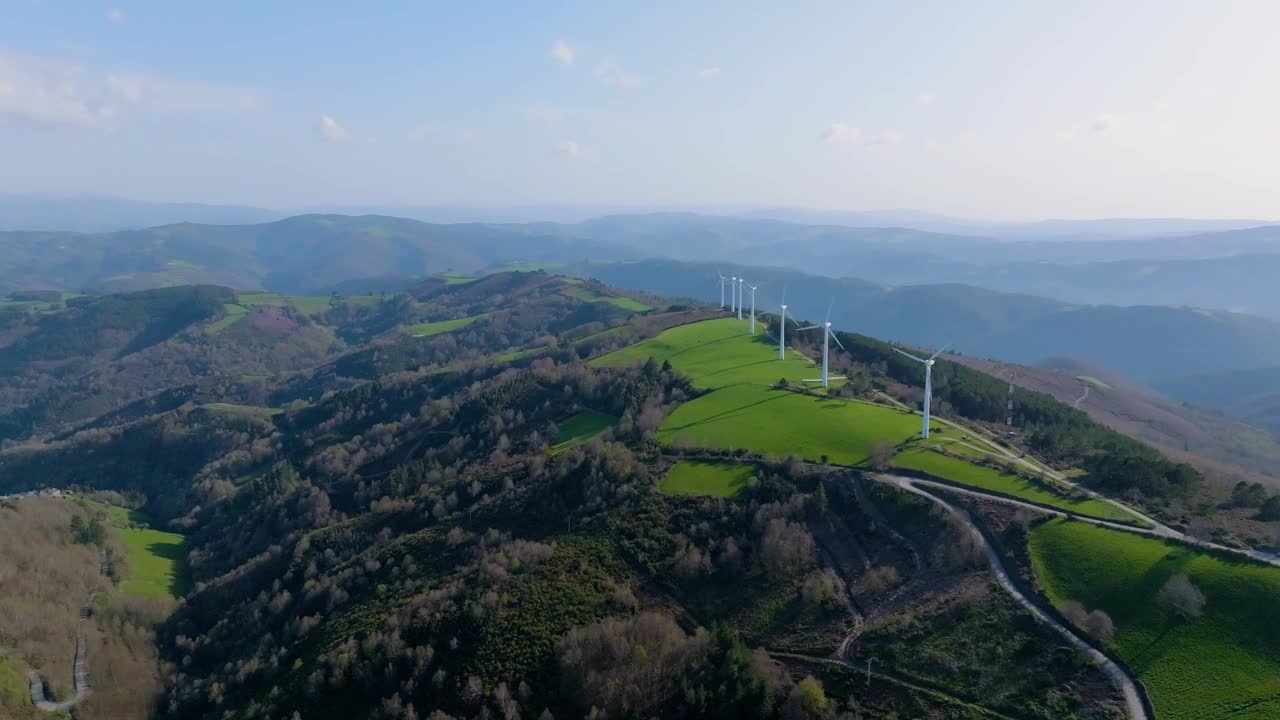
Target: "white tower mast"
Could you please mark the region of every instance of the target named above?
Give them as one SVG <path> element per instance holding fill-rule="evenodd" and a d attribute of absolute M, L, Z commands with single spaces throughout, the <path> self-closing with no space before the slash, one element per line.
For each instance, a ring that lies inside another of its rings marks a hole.
<path fill-rule="evenodd" d="M 893 348 L 896 352 L 923 364 L 925 368 L 925 384 L 922 408 L 923 421 L 921 435 L 921 439 L 928 439 L 930 430 L 930 412 L 932 391 L 931 374 L 936 359 L 947 347 L 945 345 L 927 359 L 921 358 L 898 348 Z"/>

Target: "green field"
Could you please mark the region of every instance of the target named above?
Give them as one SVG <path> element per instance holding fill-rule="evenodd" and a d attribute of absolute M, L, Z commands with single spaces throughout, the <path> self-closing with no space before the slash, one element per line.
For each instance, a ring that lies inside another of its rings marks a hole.
<path fill-rule="evenodd" d="M 78 500 L 95 510 L 102 511 L 119 534 L 128 551 L 129 577 L 119 586 L 123 593 L 145 597 L 177 597 L 187 592 L 190 583 L 186 569 L 186 558 L 189 548 L 184 536 L 151 528 L 158 524 L 156 520 L 141 512 L 90 500 Z"/>
<path fill-rule="evenodd" d="M 777 341 L 762 333 L 752 336 L 747 333 L 747 322 L 725 317 L 671 328 L 652 338 L 597 358 L 592 364 L 617 367 L 626 367 L 651 357 L 660 362 L 669 361 L 675 369 L 689 376 L 698 388 L 711 389 L 744 383 L 771 385 L 781 378 L 796 382 L 804 379 L 820 377 L 820 370 L 808 360 L 789 350 L 785 360 L 777 360 Z"/>
<path fill-rule="evenodd" d="M 738 463 L 683 460 L 672 467 L 659 485 L 661 491 L 672 494 L 724 497 L 733 497 L 756 480 L 753 466 Z"/>
<path fill-rule="evenodd" d="M 925 472 L 961 484 L 997 492 L 1067 511 L 1102 519 L 1133 523 L 1139 522 L 1135 516 L 1105 502 L 1093 498 L 1075 500 L 1056 493 L 1033 481 L 1011 473 L 1002 472 L 922 448 L 913 448 L 896 455 L 892 461 L 895 466 Z"/>
<path fill-rule="evenodd" d="M 1079 600 L 1089 609 L 1102 609 L 1110 615 L 1117 629 L 1111 646 L 1146 686 L 1159 720 L 1257 720 L 1280 717 L 1280 624 L 1274 620 L 1280 607 L 1280 569 L 1222 558 L 1161 540 L 1059 519 L 1036 526 L 1030 533 L 1029 548 L 1038 581 L 1055 604 L 1067 599 Z M 1171 575 L 1187 574 L 1208 599 L 1203 616 L 1188 622 L 1179 619 L 1156 603 L 1157 593 Z"/>
<path fill-rule="evenodd" d="M 284 409 L 259 406 L 244 405 L 229 403 L 207 403 L 200 406 L 201 409 L 211 412 L 218 413 L 252 415 L 264 417 L 269 417 L 282 414 Z"/>
<path fill-rule="evenodd" d="M 223 306 L 226 313 L 226 316 L 206 326 L 205 332 L 209 334 L 216 334 L 237 323 L 244 319 L 248 312 L 248 310 L 244 305 L 227 303 Z"/>
<path fill-rule="evenodd" d="M 409 327 L 408 332 L 414 337 L 423 338 L 452 331 L 469 325 L 492 314 L 493 313 L 484 313 L 478 315 L 444 321 L 420 323 Z"/>
<path fill-rule="evenodd" d="M 551 447 L 551 452 L 555 454 L 586 441 L 615 425 L 618 419 L 610 415 L 589 409 L 585 409 L 565 420 L 559 424 L 559 435 L 557 444 Z"/>
<path fill-rule="evenodd" d="M 561 294 L 586 302 L 607 302 L 623 309 L 635 312 L 643 312 L 653 309 L 653 307 L 630 298 L 601 295 L 586 288 L 576 287 L 563 290 Z"/>
<path fill-rule="evenodd" d="M 885 439 L 895 446 L 915 436 L 919 427 L 919 417 L 896 410 L 866 403 L 815 397 L 785 390 L 775 390 L 755 385 L 736 385 L 720 389 L 679 406 L 668 417 L 657 434 L 658 440 L 667 445 L 683 442 L 698 447 L 747 450 L 781 456 L 791 455 L 818 462 L 824 456 L 833 464 L 857 465 L 866 461 L 874 442 Z"/>

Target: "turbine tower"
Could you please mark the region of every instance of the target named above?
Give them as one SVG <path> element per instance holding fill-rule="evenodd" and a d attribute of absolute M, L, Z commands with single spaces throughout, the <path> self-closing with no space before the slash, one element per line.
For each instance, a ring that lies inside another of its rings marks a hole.
<path fill-rule="evenodd" d="M 843 346 L 831 330 L 832 324 L 829 320 L 830 310 L 830 304 L 823 324 L 798 328 L 798 332 L 813 329 L 822 329 L 824 333 L 822 352 L 822 377 L 818 379 L 807 379 L 802 382 L 820 382 L 823 388 L 829 387 L 829 379 L 843 379 L 843 376 L 830 377 L 828 372 L 829 366 L 828 358 L 830 341 L 834 339 L 837 345 L 843 350 Z"/>
<path fill-rule="evenodd" d="M 786 312 L 788 307 L 785 302 L 785 286 L 782 296 L 782 302 L 780 306 L 781 312 L 781 317 L 779 341 L 779 360 L 785 360 L 785 342 Z"/>
<path fill-rule="evenodd" d="M 736 312 L 737 306 L 737 288 L 738 278 L 734 275 L 730 280 L 731 297 L 730 308 L 731 313 Z"/>
<path fill-rule="evenodd" d="M 738 278 L 739 289 L 738 290 L 738 298 L 737 317 L 738 321 L 743 319 L 742 315 L 744 294 L 744 288 L 745 282 L 744 278 Z"/>
<path fill-rule="evenodd" d="M 719 279 L 720 301 L 720 308 L 725 309 L 725 293 L 724 293 L 726 282 L 729 279 L 717 272 Z"/>
<path fill-rule="evenodd" d="M 756 285 L 754 286 L 748 285 L 751 291 L 750 318 L 750 334 L 754 335 L 756 326 L 755 315 L 755 293 L 760 285 Z"/>
<path fill-rule="evenodd" d="M 931 374 L 936 358 L 949 347 L 945 345 L 927 359 L 921 358 L 898 348 L 892 348 L 898 353 L 923 364 L 925 368 L 925 380 L 923 404 L 923 421 L 921 435 L 921 439 L 928 439 L 930 430 L 930 408 L 932 391 Z"/>

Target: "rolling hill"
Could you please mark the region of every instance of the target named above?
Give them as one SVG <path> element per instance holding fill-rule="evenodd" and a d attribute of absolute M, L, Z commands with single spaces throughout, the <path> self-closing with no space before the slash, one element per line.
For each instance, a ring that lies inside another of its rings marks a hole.
<path fill-rule="evenodd" d="M 571 266 L 565 271 L 601 279 L 611 285 L 706 302 L 719 302 L 717 272 L 746 276 L 765 285 L 757 301 L 760 309 L 774 312 L 784 289 L 792 312 L 819 319 L 831 304 L 831 319 L 839 328 L 928 347 L 950 342 L 966 354 L 1031 364 L 1050 356 L 1069 355 L 1085 358 L 1147 383 L 1199 372 L 1218 372 L 1280 362 L 1280 324 L 1266 319 L 1221 311 L 1153 306 L 1108 306 L 1076 305 L 1029 295 L 1008 294 L 964 285 L 879 286 L 859 279 L 829 277 L 764 266 L 648 260 L 610 264 L 598 263 Z"/>
<path fill-rule="evenodd" d="M 510 260 L 562 262 L 627 257 L 634 254 L 590 241 L 535 233 L 516 233 L 487 225 L 432 225 L 412 220 L 378 216 L 307 215 L 266 223 L 242 225 L 200 225 L 188 223 L 112 233 L 0 232 L 0 288 L 116 291 L 195 283 L 219 284 L 244 289 L 260 288 L 289 293 L 317 292 L 363 279 L 382 284 L 388 276 L 405 275 L 420 277 L 453 270 L 473 271 Z"/>
<path fill-rule="evenodd" d="M 1232 483 L 1242 479 L 1280 487 L 1280 441 L 1270 432 L 1171 400 L 1100 366 L 1065 357 L 1050 358 L 1040 367 L 1009 364 L 982 358 L 960 355 L 947 355 L 948 359 L 997 377 L 1010 378 L 1019 386 L 1047 394 L 1088 414 L 1093 420 L 1155 447 L 1167 455 L 1195 465 L 1208 475 Z"/>
<path fill-rule="evenodd" d="M 1224 413 L 1261 427 L 1280 433 L 1280 368 L 1264 368 L 1170 379 L 1156 384 L 1156 388 L 1170 397 L 1195 405 Z"/>

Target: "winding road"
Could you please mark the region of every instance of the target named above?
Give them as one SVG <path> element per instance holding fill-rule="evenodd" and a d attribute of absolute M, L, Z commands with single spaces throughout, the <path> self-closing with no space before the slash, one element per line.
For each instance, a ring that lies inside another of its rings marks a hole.
<path fill-rule="evenodd" d="M 67 700 L 56 702 L 46 699 L 44 681 L 35 670 L 29 670 L 27 674 L 30 686 L 31 703 L 38 709 L 47 712 L 64 712 L 76 706 L 88 696 L 91 690 L 88 671 L 87 643 L 82 625 L 77 634 L 75 655 L 73 662 L 73 697 Z M 92 616 L 92 602 L 98 591 L 94 591 L 88 596 L 80 614 L 80 623 L 86 623 Z"/>
<path fill-rule="evenodd" d="M 1087 654 L 1121 690 L 1124 696 L 1129 717 L 1133 720 L 1150 720 L 1138 686 L 1125 670 L 1089 642 L 1042 611 L 1040 607 L 1024 595 L 1012 582 L 998 555 L 982 533 L 967 515 L 937 496 L 917 486 L 921 481 L 899 476 L 885 475 L 869 476 L 879 482 L 885 482 L 929 500 L 960 520 L 983 550 L 984 555 L 999 583 L 1012 598 L 1024 607 L 1037 619 L 1055 631 L 1072 645 Z M 1033 510 L 1044 510 L 1038 506 L 1022 504 Z M 970 493 L 982 497 L 996 499 L 980 493 Z M 955 489 L 949 486 L 943 486 L 950 490 Z"/>

